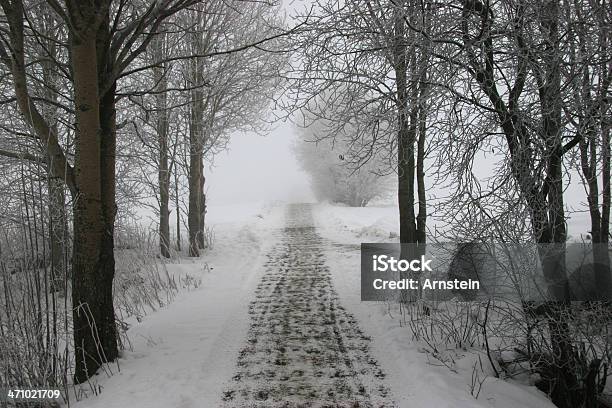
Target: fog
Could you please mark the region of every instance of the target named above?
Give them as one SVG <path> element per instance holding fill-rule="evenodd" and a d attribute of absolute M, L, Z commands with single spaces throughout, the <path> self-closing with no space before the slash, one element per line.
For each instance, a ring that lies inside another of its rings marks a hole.
<path fill-rule="evenodd" d="M 274 129 L 268 134 L 264 136 L 252 133 L 236 133 L 232 135 L 229 149 L 219 154 L 213 159 L 212 168 L 207 168 L 206 180 L 207 190 L 207 200 L 210 205 L 219 205 L 250 202 L 274 201 L 297 202 L 311 202 L 315 200 L 310 187 L 308 177 L 300 168 L 299 164 L 291 150 L 291 146 L 296 137 L 296 132 L 292 124 L 280 122 L 276 124 Z"/>
<path fill-rule="evenodd" d="M 218 154 L 211 163 L 207 163 L 206 185 L 208 204 L 212 206 L 280 201 L 287 202 L 316 202 L 310 185 L 309 176 L 302 170 L 291 148 L 298 135 L 295 126 L 288 122 L 277 122 L 272 131 L 265 135 L 239 132 L 232 135 L 229 149 Z M 585 193 L 577 174 L 572 171 L 566 187 L 565 198 L 570 234 L 579 235 L 588 231 L 588 213 L 585 213 Z M 484 179 L 490 174 L 499 158 L 493 157 L 480 157 L 475 167 L 477 176 Z M 441 185 L 431 185 L 432 179 L 427 179 L 429 197 L 444 197 L 448 191 Z M 395 192 L 391 191 L 388 199 L 374 204 L 393 205 L 396 201 Z"/>

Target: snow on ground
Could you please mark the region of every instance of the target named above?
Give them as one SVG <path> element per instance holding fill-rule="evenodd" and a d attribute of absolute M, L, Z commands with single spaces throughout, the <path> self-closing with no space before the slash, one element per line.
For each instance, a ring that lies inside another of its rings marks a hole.
<path fill-rule="evenodd" d="M 397 206 L 371 207 L 349 207 L 325 203 L 315 206 L 315 212 L 317 219 L 317 227 L 321 228 L 321 232 L 325 233 L 335 241 L 340 242 L 345 239 L 351 240 L 345 243 L 378 242 L 393 242 L 398 241 L 399 227 L 399 218 Z"/>
<path fill-rule="evenodd" d="M 247 336 L 249 321 L 248 306 L 264 273 L 265 254 L 279 241 L 278 230 L 283 226 L 285 207 L 279 203 L 265 205 L 210 207 L 206 218 L 215 231 L 215 247 L 197 260 L 181 259 L 179 263 L 168 263 L 169 272 L 177 276 L 193 276 L 202 281 L 198 288 L 178 295 L 173 303 L 145 317 L 140 323 L 134 321 L 128 333 L 132 343 L 132 351 L 125 351 L 119 362 L 121 372 L 110 377 L 99 375 L 95 380 L 103 392 L 72 405 L 78 408 L 121 408 L 125 407 L 164 408 L 219 407 L 229 379 L 235 374 L 236 360 Z M 412 340 L 410 329 L 401 325 L 393 305 L 360 301 L 359 243 L 364 242 L 397 242 L 397 207 L 350 208 L 323 204 L 314 207 L 314 216 L 319 234 L 323 237 L 325 258 L 342 305 L 357 318 L 360 327 L 372 338 L 372 354 L 387 374 L 385 381 L 398 404 L 405 408 L 449 407 L 545 408 L 554 406 L 535 388 L 487 377 L 477 400 L 469 393 L 474 355 L 470 350 L 459 356 L 455 374 L 422 351 L 422 346 Z"/>
<path fill-rule="evenodd" d="M 250 205 L 241 206 L 209 207 L 207 217 L 209 224 L 213 226 L 216 238 L 214 248 L 197 260 L 183 259 L 180 263 L 167 265 L 170 273 L 181 276 L 188 274 L 202 279 L 201 285 L 192 291 L 179 294 L 173 303 L 145 317 L 141 323 L 134 324 L 128 332 L 133 351 L 125 351 L 119 361 L 120 372 L 110 377 L 102 374 L 95 379 L 102 389 L 101 393 L 70 405 L 80 408 L 123 408 L 127 407 L 166 408 L 219 407 L 224 385 L 233 374 L 237 354 L 245 339 L 248 321 L 248 306 L 259 279 L 266 252 L 275 242 L 274 230 L 282 225 L 284 208 L 278 205 Z M 206 262 L 211 270 L 204 267 Z"/>
<path fill-rule="evenodd" d="M 394 242 L 398 240 L 399 230 L 399 215 L 397 205 L 371 206 L 362 208 L 324 203 L 318 205 L 319 219 L 324 222 L 326 230 L 341 234 L 350 232 L 361 240 L 359 242 Z M 567 218 L 569 241 L 582 241 L 590 229 L 590 220 L 588 212 L 578 212 L 574 210 L 566 212 Z M 444 228 L 440 220 L 428 220 L 429 229 Z"/>
<path fill-rule="evenodd" d="M 330 242 L 325 255 L 333 277 L 333 281 L 343 306 L 354 314 L 365 333 L 372 337 L 373 354 L 387 373 L 387 380 L 393 395 L 401 407 L 412 408 L 432 407 L 441 408 L 468 408 L 485 407 L 508 408 L 554 408 L 553 404 L 536 388 L 488 377 L 485 381 L 477 400 L 471 394 L 470 385 L 475 353 L 466 350 L 456 363 L 456 374 L 426 354 L 420 344 L 412 340 L 412 333 L 408 327 L 401 326 L 397 306 L 379 302 L 361 302 L 360 297 L 360 262 L 359 243 L 364 242 L 397 242 L 397 210 L 393 207 L 348 208 L 325 204 L 315 207 L 314 215 L 319 234 Z M 482 360 L 486 370 L 486 360 Z"/>

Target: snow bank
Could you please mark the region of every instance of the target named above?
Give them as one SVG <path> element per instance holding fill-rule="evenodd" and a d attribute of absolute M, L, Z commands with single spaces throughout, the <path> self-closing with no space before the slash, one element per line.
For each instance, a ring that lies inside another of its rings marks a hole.
<path fill-rule="evenodd" d="M 357 243 L 364 242 L 393 242 L 398 241 L 399 231 L 399 214 L 396 206 L 374 207 L 350 207 L 335 205 L 326 203 L 317 205 L 314 209 L 317 225 L 325 233 L 327 237 L 339 242 L 344 239 L 359 238 Z"/>

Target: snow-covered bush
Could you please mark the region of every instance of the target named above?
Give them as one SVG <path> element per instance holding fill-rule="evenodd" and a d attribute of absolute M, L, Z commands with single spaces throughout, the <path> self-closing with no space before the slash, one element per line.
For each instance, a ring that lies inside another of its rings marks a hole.
<path fill-rule="evenodd" d="M 5 223 L 0 231 L 0 357 L 0 384 L 12 384 L 30 388 L 51 386 L 60 388 L 66 401 L 74 392 L 78 400 L 86 393 L 98 393 L 95 383 L 90 383 L 84 388 L 73 388 L 74 357 L 73 352 L 71 282 L 61 275 L 61 286 L 54 290 L 49 248 L 47 244 L 48 237 L 41 228 L 36 229 L 36 220 L 24 225 Z M 130 341 L 126 333 L 131 319 L 139 320 L 145 315 L 171 302 L 181 288 L 189 289 L 200 286 L 199 278 L 189 275 L 179 276 L 169 273 L 165 265 L 157 255 L 157 242 L 154 236 L 142 229 L 132 225 L 128 227 L 121 226 L 116 238 L 114 294 L 115 315 L 122 348 L 130 348 Z M 105 365 L 101 369 L 109 374 L 117 371 L 113 366 Z M 87 304 L 76 306 L 84 313 L 91 313 Z"/>
<path fill-rule="evenodd" d="M 172 302 L 179 290 L 183 288 L 187 289 L 198 286 L 197 278 L 177 277 L 170 273 L 158 255 L 157 241 L 155 233 L 147 233 L 147 230 L 135 224 L 121 226 L 116 245 L 117 249 L 115 253 L 116 263 L 114 286 L 115 309 L 116 317 L 121 323 L 132 316 L 139 321 L 147 314 Z"/>

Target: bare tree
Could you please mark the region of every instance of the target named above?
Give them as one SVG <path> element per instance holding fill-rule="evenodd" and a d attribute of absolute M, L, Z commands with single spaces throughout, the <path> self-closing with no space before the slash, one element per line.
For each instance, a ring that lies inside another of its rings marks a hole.
<path fill-rule="evenodd" d="M 479 146 L 490 152 L 497 148 L 505 158 L 497 170 L 492 191 L 473 196 L 472 202 L 482 205 L 492 194 L 498 198 L 507 185 L 514 185 L 517 197 L 510 196 L 508 211 L 528 214 L 530 233 L 528 239 L 538 243 L 538 254 L 547 283 L 550 302 L 545 306 L 551 349 L 547 375 L 550 386 L 549 392 L 554 403 L 561 407 L 588 406 L 592 387 L 581 385 L 579 376 L 584 363 L 575 351 L 570 328 L 569 308 L 570 294 L 566 269 L 566 241 L 567 237 L 564 192 L 567 175 L 564 166 L 572 149 L 584 142 L 582 132 L 573 132 L 562 114 L 573 106 L 568 90 L 573 88 L 575 77 L 571 73 L 583 73 L 591 62 L 574 60 L 568 64 L 574 52 L 570 32 L 586 22 L 574 22 L 569 16 L 580 12 L 563 10 L 559 2 L 549 1 L 534 3 L 510 1 L 495 2 L 463 1 L 458 4 L 450 2 L 446 5 L 447 19 L 439 21 L 445 28 L 447 34 L 430 39 L 443 45 L 435 57 L 449 66 L 457 79 L 452 89 L 455 100 L 449 123 L 459 124 L 459 131 L 470 138 L 465 144 L 470 152 L 464 150 L 460 165 L 468 183 L 472 183 L 471 163 Z M 600 364 L 594 361 L 596 372 Z M 592 103 L 586 109 L 594 108 Z"/>
<path fill-rule="evenodd" d="M 258 117 L 271 102 L 275 86 L 279 80 L 279 73 L 286 58 L 283 52 L 273 51 L 280 46 L 273 38 L 282 28 L 278 5 L 265 3 L 252 3 L 240 6 L 226 1 L 213 1 L 193 9 L 185 20 L 191 41 L 189 42 L 190 52 L 196 55 L 214 54 L 214 50 L 238 48 L 244 44 L 254 43 L 263 36 L 271 39 L 267 44 L 270 51 L 254 47 L 241 52 L 206 58 L 196 57 L 186 62 L 183 69 L 189 91 L 188 116 L 189 153 L 188 168 L 189 202 L 188 206 L 189 256 L 199 256 L 199 249 L 205 248 L 205 231 L 206 197 L 205 192 L 204 157 L 209 158 L 227 146 L 230 132 L 241 130 L 261 130 L 265 123 Z"/>
<path fill-rule="evenodd" d="M 163 24 L 176 14 L 201 3 L 197 0 L 146 1 L 142 0 L 85 2 L 48 0 L 41 2 L 25 0 L 2 0 L 0 24 L 0 60 L 2 67 L 1 104 L 19 112 L 22 118 L 3 121 L 0 155 L 13 160 L 22 160 L 37 171 L 45 169 L 51 185 L 49 203 L 63 206 L 63 187 L 54 186 L 59 179 L 70 193 L 73 229 L 71 281 L 73 338 L 75 361 L 74 382 L 83 382 L 118 354 L 116 324 L 113 303 L 113 281 L 115 269 L 114 245 L 115 221 L 120 214 L 117 202 L 139 194 L 139 186 L 121 177 L 132 178 L 134 171 L 118 146 L 123 147 L 129 121 L 118 108 L 129 104 L 129 96 L 154 94 L 159 115 L 157 126 L 161 145 L 168 138 L 165 113 L 164 73 L 172 63 L 197 59 L 201 61 L 212 56 L 226 56 L 253 49 L 262 55 L 268 55 L 261 49 L 269 40 L 287 35 L 283 29 L 256 32 L 252 30 L 247 38 L 235 34 L 236 42 L 224 41 L 214 48 L 198 53 L 178 47 L 171 55 L 160 55 L 158 45 L 152 59 L 144 54 L 155 41 L 160 41 Z M 162 202 L 168 202 L 171 159 L 167 165 L 167 145 L 160 150 L 159 183 L 164 196 Z M 152 90 L 135 77 L 149 73 L 159 80 Z M 162 239 L 161 251 L 167 249 L 167 237 Z M 167 236 L 167 227 L 163 225 L 159 235 Z M 58 218 L 50 224 L 55 228 L 62 220 Z M 36 294 L 40 303 L 43 291 Z M 26 191 L 27 183 L 23 183 L 22 190 Z M 244 75 L 253 74 L 246 69 Z"/>
<path fill-rule="evenodd" d="M 430 2 L 394 1 L 365 1 L 345 3 L 331 0 L 317 2 L 313 15 L 304 16 L 309 22 L 301 43 L 304 54 L 293 78 L 296 82 L 295 91 L 291 93 L 293 103 L 288 109 L 306 111 L 308 117 L 324 119 L 337 125 L 329 127 L 326 137 L 333 138 L 343 135 L 347 123 L 351 124 L 353 150 L 361 153 L 354 156 L 357 162 L 364 163 L 375 157 L 379 167 L 397 173 L 400 228 L 400 242 L 405 243 L 425 243 L 427 211 L 424 167 L 427 150 L 427 115 L 436 89 L 429 86 L 430 76 L 436 77 L 436 71 L 431 64 L 432 43 L 427 39 L 435 12 Z"/>
<path fill-rule="evenodd" d="M 565 105 L 563 109 L 569 127 L 573 128 L 580 140 L 578 166 L 587 195 L 588 206 L 591 222 L 591 236 L 593 245 L 595 274 L 595 285 L 598 291 L 597 298 L 603 301 L 612 301 L 612 275 L 608 250 L 610 235 L 610 147 L 610 94 L 612 78 L 612 68 L 609 45 L 611 38 L 609 27 L 612 22 L 612 12 L 601 2 L 568 2 L 563 2 L 563 17 L 570 25 L 568 46 L 569 60 L 568 69 L 564 72 L 568 83 L 572 85 L 571 102 Z"/>
<path fill-rule="evenodd" d="M 321 132 L 325 132 L 324 125 L 320 120 L 312 124 L 300 132 L 301 137 L 295 142 L 293 149 L 304 171 L 309 174 L 313 191 L 318 199 L 341 203 L 356 207 L 364 207 L 375 198 L 385 198 L 389 196 L 393 185 L 388 175 L 380 174 L 378 167 L 380 163 L 377 156 L 357 167 L 352 165 L 350 142 L 340 138 L 331 139 L 327 138 L 320 139 L 317 130 L 323 128 Z"/>
<path fill-rule="evenodd" d="M 171 169 L 169 163 L 169 115 L 167 102 L 168 96 L 167 97 L 168 80 L 166 74 L 167 66 L 163 63 L 154 69 L 154 82 L 156 85 L 156 92 L 155 111 L 157 115 L 156 126 L 156 131 L 158 139 L 159 153 L 158 173 L 159 195 L 159 229 L 160 251 L 161 255 L 166 258 L 170 257 L 170 213 L 169 206 Z M 167 52 L 167 44 L 165 35 L 161 32 L 153 43 L 154 57 L 155 61 L 163 61 L 165 53 Z"/>
<path fill-rule="evenodd" d="M 42 114 L 30 92 L 26 62 L 29 50 L 24 41 L 28 21 L 28 33 L 36 36 L 39 30 L 31 25 L 25 14 L 32 11 L 20 0 L 1 2 L 5 15 L 8 35 L 0 50 L 0 59 L 10 68 L 16 100 L 25 119 L 45 147 L 52 176 L 61 178 L 67 185 L 73 195 L 74 231 L 72 290 L 74 337 L 76 362 L 75 379 L 78 383 L 93 375 L 102 363 L 112 360 L 117 356 L 117 341 L 112 294 L 112 284 L 114 273 L 113 234 L 116 209 L 115 198 L 115 161 L 116 131 L 115 96 L 117 81 L 127 67 L 146 47 L 153 37 L 144 31 L 151 27 L 153 33 L 163 20 L 192 3 L 180 0 L 149 5 L 143 14 L 139 14 L 133 9 L 112 7 L 109 1 L 93 4 L 78 4 L 68 0 L 64 6 L 49 0 L 49 5 L 69 28 L 70 79 L 74 90 L 75 150 L 74 167 L 70 164 L 56 134 Z M 119 32 L 115 23 L 119 19 L 126 19 L 127 24 Z"/>

